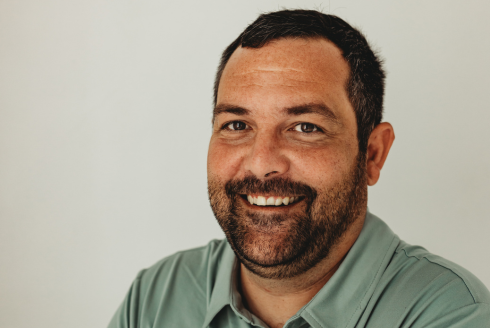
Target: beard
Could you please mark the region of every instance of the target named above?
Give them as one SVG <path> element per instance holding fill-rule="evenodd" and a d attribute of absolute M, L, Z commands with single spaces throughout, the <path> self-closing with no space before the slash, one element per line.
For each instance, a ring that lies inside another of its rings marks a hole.
<path fill-rule="evenodd" d="M 218 222 L 225 234 L 229 243 L 239 260 L 247 269 L 261 277 L 271 279 L 291 278 L 307 272 L 330 254 L 347 230 L 367 207 L 367 184 L 365 154 L 359 152 L 354 164 L 339 182 L 326 188 L 316 189 L 303 183 L 280 177 L 263 181 L 254 176 L 248 176 L 240 180 L 231 180 L 223 183 L 210 174 L 208 181 L 208 190 L 211 207 Z M 288 211 L 282 211 L 282 214 L 270 214 L 263 211 L 252 211 L 239 199 L 248 194 L 268 194 L 280 196 L 301 195 L 301 201 Z"/>

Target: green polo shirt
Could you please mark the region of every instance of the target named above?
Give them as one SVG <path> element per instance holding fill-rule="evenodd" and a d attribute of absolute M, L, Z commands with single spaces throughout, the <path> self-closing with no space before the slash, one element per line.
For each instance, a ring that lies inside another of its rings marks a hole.
<path fill-rule="evenodd" d="M 312 300 L 287 321 L 285 328 L 341 328 L 353 327 L 392 328 L 397 327 L 456 328 L 477 328 L 490 327 L 490 292 L 474 275 L 459 266 L 429 252 L 422 247 L 410 245 L 400 240 L 383 221 L 368 212 L 361 234 L 336 272 Z M 110 323 L 108 328 L 170 328 L 267 327 L 261 320 L 252 314 L 243 306 L 235 278 L 238 265 L 235 255 L 226 240 L 214 240 L 204 247 L 177 253 L 140 272 L 133 283 L 125 299 Z"/>

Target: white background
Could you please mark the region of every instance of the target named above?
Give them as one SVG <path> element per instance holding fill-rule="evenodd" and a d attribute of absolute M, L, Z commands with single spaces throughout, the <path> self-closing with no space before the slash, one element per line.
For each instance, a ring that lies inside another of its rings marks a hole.
<path fill-rule="evenodd" d="M 397 137 L 378 185 L 369 189 L 369 209 L 386 221 L 401 238 L 412 244 L 418 244 L 463 266 L 490 286 L 490 207 L 489 95 L 490 75 L 490 1 L 411 0 L 407 1 L 256 1 L 218 0 L 212 1 L 116 0 L 0 0 L 0 328 L 35 327 L 105 327 L 123 298 L 137 272 L 176 251 L 206 244 L 211 239 L 224 237 L 211 212 L 207 199 L 206 164 L 207 145 L 211 130 L 212 84 L 220 53 L 259 13 L 283 7 L 317 9 L 340 16 L 361 29 L 385 60 L 388 75 L 384 118 L 393 124 Z"/>

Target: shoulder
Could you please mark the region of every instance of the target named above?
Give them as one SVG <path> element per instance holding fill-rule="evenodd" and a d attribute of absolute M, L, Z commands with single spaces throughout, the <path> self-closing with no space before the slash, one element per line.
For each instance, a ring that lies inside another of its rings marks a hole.
<path fill-rule="evenodd" d="M 195 272 L 200 270 L 219 261 L 222 254 L 226 246 L 226 240 L 218 240 L 216 239 L 209 242 L 207 245 L 191 249 L 180 251 L 162 259 L 150 267 L 144 270 L 140 274 L 140 276 L 159 276 L 166 273 L 184 269 L 187 267 L 191 269 Z"/>
<path fill-rule="evenodd" d="M 490 293 L 482 282 L 467 270 L 456 264 L 439 256 L 432 254 L 422 247 L 410 245 L 401 240 L 394 253 L 390 263 L 386 269 L 377 288 L 376 308 L 384 311 L 374 311 L 374 317 L 385 314 L 385 321 L 389 316 L 393 326 L 401 326 L 422 327 L 429 326 L 438 321 L 442 322 L 444 327 L 450 326 L 454 323 L 468 321 L 474 323 L 484 320 L 490 320 Z M 386 310 L 390 313 L 387 317 Z"/>
<path fill-rule="evenodd" d="M 230 265 L 223 260 L 223 256 L 228 246 L 226 240 L 213 240 L 205 246 L 193 249 L 178 252 L 161 260 L 152 266 L 141 271 L 134 281 L 120 311 L 124 322 L 136 319 L 140 325 L 116 325 L 116 327 L 133 327 L 149 325 L 153 322 L 162 321 L 169 327 L 177 326 L 184 321 L 191 327 L 200 324 L 204 319 L 212 290 L 216 281 L 216 276 L 221 266 Z"/>
<path fill-rule="evenodd" d="M 231 260 L 231 256 L 223 261 L 223 256 L 228 246 L 226 240 L 213 240 L 205 246 L 176 253 L 161 260 L 152 266 L 139 272 L 124 300 L 114 315 L 109 327 L 125 328 L 146 327 L 163 324 L 167 327 L 199 326 L 205 317 L 210 291 L 213 287 L 220 264 L 226 265 Z"/>
<path fill-rule="evenodd" d="M 223 253 L 227 245 L 226 240 L 212 240 L 207 245 L 189 250 L 180 251 L 159 261 L 150 267 L 139 272 L 136 280 L 140 281 L 142 291 L 152 285 L 152 288 L 165 285 L 169 283 L 176 284 L 183 287 L 190 282 L 196 288 L 204 293 L 204 288 L 209 275 L 215 275 L 218 266 Z"/>
<path fill-rule="evenodd" d="M 431 253 L 422 247 L 410 245 L 401 241 L 395 252 L 393 261 L 396 266 L 408 265 L 407 269 L 402 271 L 405 278 L 413 284 L 430 286 L 433 285 L 445 289 L 454 291 L 458 290 L 460 294 L 458 295 L 467 299 L 468 304 L 475 303 L 481 303 L 490 304 L 490 293 L 483 283 L 469 271 L 459 265 L 437 255 Z"/>

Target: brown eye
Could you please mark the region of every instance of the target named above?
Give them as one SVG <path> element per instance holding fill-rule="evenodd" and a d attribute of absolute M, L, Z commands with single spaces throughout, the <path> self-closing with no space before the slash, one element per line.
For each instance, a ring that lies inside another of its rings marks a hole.
<path fill-rule="evenodd" d="M 318 130 L 318 129 L 314 124 L 308 123 L 300 123 L 294 127 L 294 130 L 299 132 L 308 133 L 314 132 Z"/>
<path fill-rule="evenodd" d="M 235 121 L 230 123 L 226 125 L 226 127 L 231 130 L 235 130 L 237 131 L 241 130 L 245 130 L 247 126 L 246 124 L 240 121 Z"/>

